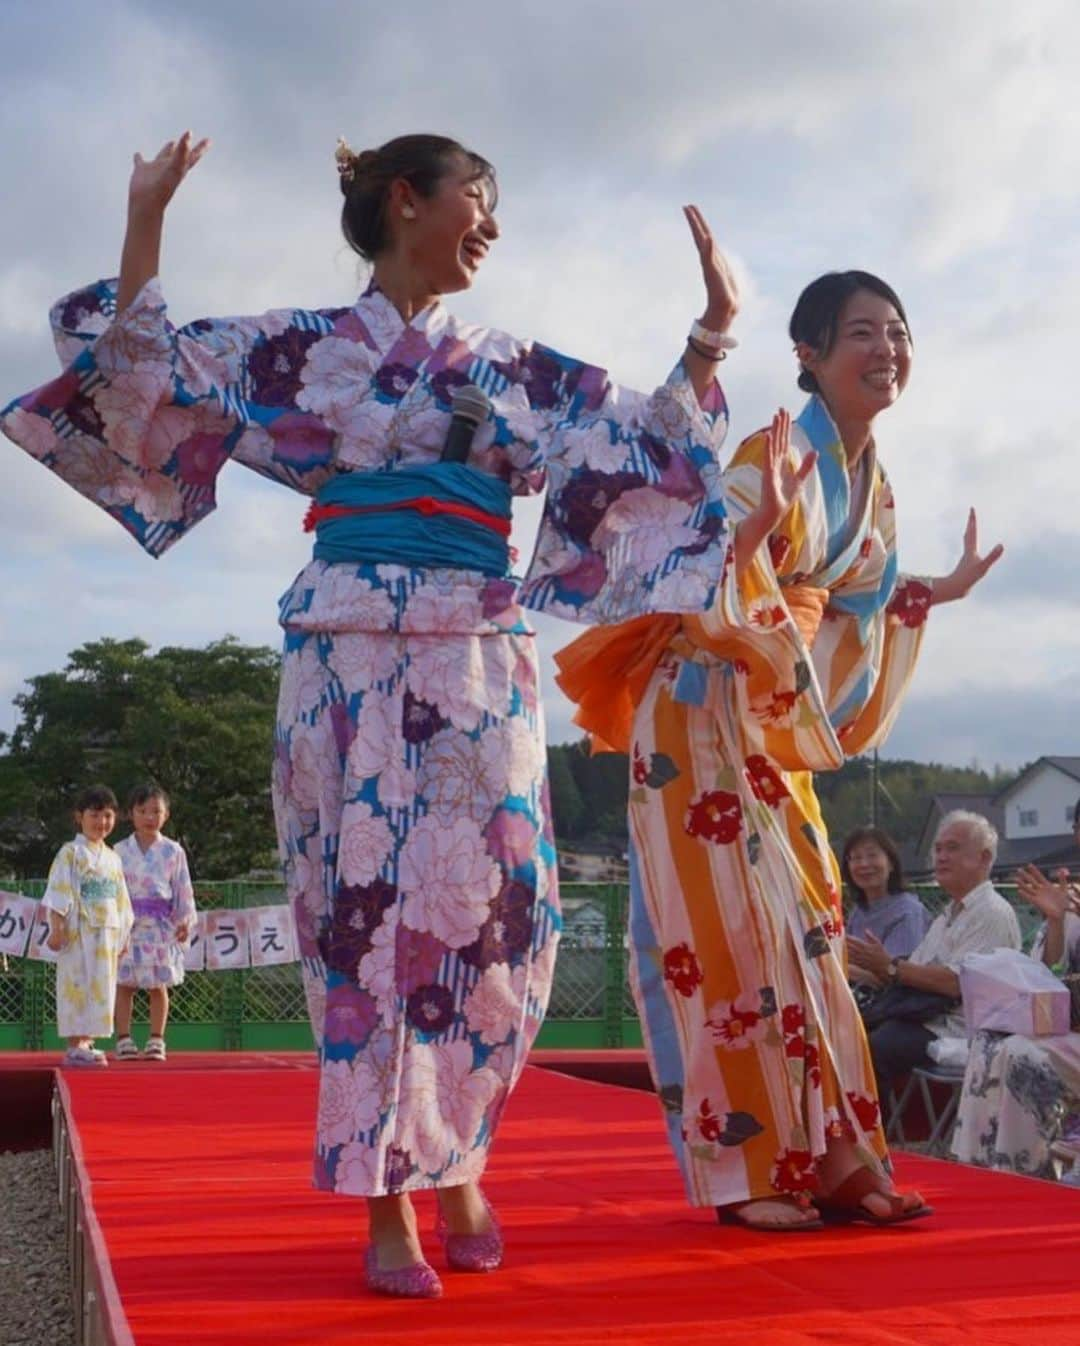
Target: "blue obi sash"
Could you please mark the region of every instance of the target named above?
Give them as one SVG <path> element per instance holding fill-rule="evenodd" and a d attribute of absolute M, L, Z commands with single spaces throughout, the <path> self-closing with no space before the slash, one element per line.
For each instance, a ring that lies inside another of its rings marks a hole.
<path fill-rule="evenodd" d="M 314 559 L 334 563 L 399 564 L 421 568 L 450 568 L 474 570 L 489 576 L 506 576 L 510 561 L 509 536 L 512 498 L 508 483 L 456 461 L 397 467 L 391 471 L 342 473 L 331 478 L 318 489 L 304 528 L 315 531 Z"/>

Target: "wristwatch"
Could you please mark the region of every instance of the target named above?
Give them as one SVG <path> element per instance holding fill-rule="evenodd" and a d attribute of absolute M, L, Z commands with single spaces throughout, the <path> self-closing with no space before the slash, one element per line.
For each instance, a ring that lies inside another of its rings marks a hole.
<path fill-rule="evenodd" d="M 886 970 L 886 975 L 889 982 L 894 983 L 898 982 L 900 966 L 899 962 L 895 959 L 890 961 Z"/>

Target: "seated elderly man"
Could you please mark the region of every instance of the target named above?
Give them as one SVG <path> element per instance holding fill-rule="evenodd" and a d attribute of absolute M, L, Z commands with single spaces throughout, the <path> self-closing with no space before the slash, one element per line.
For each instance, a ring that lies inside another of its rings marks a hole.
<path fill-rule="evenodd" d="M 997 831 L 979 814 L 958 810 L 946 814 L 939 826 L 933 845 L 935 879 L 950 900 L 908 959 L 893 959 L 877 940 L 848 939 L 849 963 L 861 974 L 881 983 L 937 994 L 955 1001 L 954 1007 L 922 1022 L 912 1018 L 888 1018 L 870 1033 L 869 1042 L 881 1100 L 887 1099 L 894 1080 L 914 1067 L 931 1064 L 926 1048 L 937 1037 L 964 1037 L 966 1030 L 960 1007 L 959 965 L 966 955 L 1006 947 L 1021 949 L 1021 933 L 1016 915 L 1009 903 L 993 887 L 989 878 L 996 855 Z"/>

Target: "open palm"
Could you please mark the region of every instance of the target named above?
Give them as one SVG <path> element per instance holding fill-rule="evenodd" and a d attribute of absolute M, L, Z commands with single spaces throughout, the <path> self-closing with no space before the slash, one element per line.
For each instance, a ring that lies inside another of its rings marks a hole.
<path fill-rule="evenodd" d="M 209 146 L 209 140 L 204 138 L 193 145 L 190 132 L 185 132 L 179 139 L 166 142 L 154 157 L 148 160 L 136 152 L 129 187 L 129 202 L 132 207 L 142 207 L 164 211 L 186 175 L 201 158 Z"/>

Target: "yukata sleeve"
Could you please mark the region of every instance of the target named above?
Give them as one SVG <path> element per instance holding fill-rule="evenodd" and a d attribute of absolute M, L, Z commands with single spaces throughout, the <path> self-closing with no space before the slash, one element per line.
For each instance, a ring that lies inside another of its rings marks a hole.
<path fill-rule="evenodd" d="M 116 281 L 103 280 L 58 302 L 49 315 L 63 371 L 55 380 L 14 401 L 0 415 L 0 426 L 12 440 L 120 522 L 149 554 L 158 557 L 216 507 L 216 477 L 231 455 L 244 460 L 245 433 L 254 420 L 278 418 L 287 408 L 276 405 L 262 410 L 250 400 L 253 352 L 264 349 L 273 334 L 286 334 L 301 315 L 282 313 L 255 319 L 204 319 L 178 329 L 172 324 L 156 277 L 144 285 L 128 308 L 116 315 Z M 246 465 L 301 489 L 293 467 L 282 473 L 270 454 L 252 453 Z M 309 454 L 326 459 L 328 438 L 322 426 L 293 428 Z M 266 361 L 275 369 L 289 351 L 269 350 Z M 315 338 L 310 332 L 297 343 Z"/>
<path fill-rule="evenodd" d="M 700 405 L 682 362 L 650 396 L 620 387 L 602 370 L 534 344 L 520 356 L 519 375 L 529 401 L 548 486 L 535 552 L 522 589 L 522 602 L 531 608 L 585 623 L 613 623 L 657 612 L 699 611 L 709 605 L 721 575 L 728 545 L 719 456 L 728 425 L 727 406 L 715 381 Z"/>
<path fill-rule="evenodd" d="M 45 892 L 40 901 L 41 907 L 55 912 L 65 918 L 71 917 L 76 909 L 79 889 L 79 880 L 75 865 L 75 848 L 70 842 L 63 846 L 54 859 L 50 868 Z"/>
<path fill-rule="evenodd" d="M 176 864 L 172 879 L 173 920 L 174 926 L 187 925 L 189 941 L 196 917 L 196 908 L 193 888 L 186 854 L 182 847 L 178 847 Z"/>
<path fill-rule="evenodd" d="M 127 945 L 134 923 L 134 913 L 122 862 L 117 855 L 116 860 L 117 879 L 119 887 L 117 903 L 119 918 L 119 924 L 118 947 L 122 950 Z"/>

